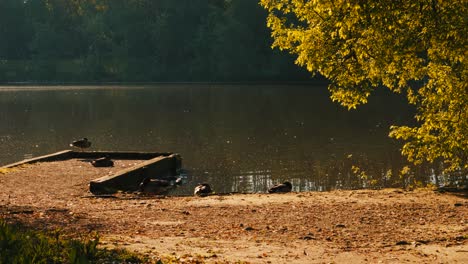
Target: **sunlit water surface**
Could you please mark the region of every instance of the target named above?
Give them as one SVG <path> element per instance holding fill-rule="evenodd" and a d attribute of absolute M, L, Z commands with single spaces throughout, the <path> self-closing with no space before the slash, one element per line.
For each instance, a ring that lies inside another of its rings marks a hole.
<path fill-rule="evenodd" d="M 405 160 L 400 154 L 401 143 L 388 138 L 389 126 L 393 124 L 410 124 L 412 113 L 403 98 L 381 93 L 371 98 L 369 103 L 353 111 L 348 111 L 330 100 L 325 84 L 283 85 L 263 85 L 174 84 L 170 85 L 130 86 L 82 86 L 0 87 L 0 165 L 66 149 L 73 139 L 88 137 L 93 143 L 92 150 L 176 152 L 182 155 L 187 184 L 176 190 L 175 194 L 190 194 L 198 182 L 210 182 L 217 193 L 236 192 L 265 192 L 270 185 L 288 180 L 293 183 L 295 191 L 385 187 L 396 187 L 417 180 L 423 184 L 436 180 L 437 169 L 426 167 L 413 168 L 412 177 L 405 182 L 400 180 L 400 172 L 406 164 Z"/>

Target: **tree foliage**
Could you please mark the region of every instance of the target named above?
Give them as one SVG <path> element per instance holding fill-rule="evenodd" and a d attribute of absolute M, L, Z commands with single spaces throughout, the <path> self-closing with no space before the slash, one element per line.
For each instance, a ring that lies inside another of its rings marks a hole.
<path fill-rule="evenodd" d="M 255 0 L 207 0 L 203 1 L 143 0 L 0 0 L 0 81 L 130 81 L 240 81 L 305 80 L 310 79 L 306 71 L 297 69 L 292 63 L 293 59 L 289 54 L 279 53 L 270 49 L 271 42 L 270 33 L 264 24 L 267 13 Z"/>
<path fill-rule="evenodd" d="M 273 46 L 297 55 L 296 63 L 313 73 L 319 73 L 330 80 L 331 99 L 349 108 L 355 108 L 360 104 L 366 103 L 368 97 L 374 89 L 386 87 L 392 91 L 405 94 L 409 102 L 418 109 L 415 117 L 418 122 L 417 126 L 391 126 L 390 137 L 406 140 L 401 152 L 411 161 L 417 164 L 426 161 L 433 162 L 439 160 L 444 161 L 447 170 L 468 170 L 467 160 L 468 136 L 467 122 L 468 118 L 467 69 L 466 64 L 468 27 L 467 12 L 468 2 L 464 0 L 443 1 L 437 0 L 396 1 L 392 0 L 339 0 L 335 1 L 323 0 L 261 0 L 261 4 L 269 13 L 266 24 L 272 29 Z"/>

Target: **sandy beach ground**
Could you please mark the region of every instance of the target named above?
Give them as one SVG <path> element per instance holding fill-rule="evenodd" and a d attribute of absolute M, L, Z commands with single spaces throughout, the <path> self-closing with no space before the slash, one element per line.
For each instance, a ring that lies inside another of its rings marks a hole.
<path fill-rule="evenodd" d="M 176 197 L 148 196 L 121 193 L 105 198 L 95 198 L 88 192 L 88 182 L 99 174 L 132 165 L 135 161 L 118 161 L 114 168 L 90 168 L 82 162 L 71 160 L 56 164 L 51 162 L 29 165 L 0 173 L 0 217 L 12 221 L 19 221 L 38 229 L 61 229 L 65 235 L 76 237 L 98 232 L 102 247 L 122 247 L 145 255 L 154 260 L 162 259 L 176 263 L 468 263 L 468 202 L 466 193 L 443 193 L 428 189 L 409 191 L 397 189 L 291 193 L 283 194 L 249 194 L 215 195 L 204 197 Z"/>

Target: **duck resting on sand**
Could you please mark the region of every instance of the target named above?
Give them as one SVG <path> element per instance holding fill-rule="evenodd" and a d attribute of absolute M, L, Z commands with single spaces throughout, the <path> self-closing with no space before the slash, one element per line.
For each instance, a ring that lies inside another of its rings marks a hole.
<path fill-rule="evenodd" d="M 70 147 L 75 147 L 80 148 L 83 152 L 83 149 L 88 148 L 91 146 L 91 143 L 87 138 L 83 138 L 72 142 L 70 145 Z"/>
<path fill-rule="evenodd" d="M 173 181 L 158 179 L 145 178 L 140 184 L 139 187 L 139 191 L 143 193 L 152 194 L 158 195 L 165 194 L 171 190 L 172 189 L 176 188 L 176 186 L 181 184 L 182 182 L 179 178 L 174 181 Z"/>
<path fill-rule="evenodd" d="M 194 195 L 199 196 L 206 196 L 212 193 L 213 192 L 211 186 L 209 184 L 205 183 L 201 183 L 197 185 L 194 190 Z"/>
<path fill-rule="evenodd" d="M 113 167 L 114 165 L 114 163 L 110 158 L 106 156 L 106 157 L 99 158 L 95 160 L 92 160 L 91 163 L 94 167 Z"/>
<path fill-rule="evenodd" d="M 292 189 L 292 184 L 290 182 L 286 181 L 281 184 L 278 184 L 268 189 L 268 193 L 283 193 L 290 192 Z"/>

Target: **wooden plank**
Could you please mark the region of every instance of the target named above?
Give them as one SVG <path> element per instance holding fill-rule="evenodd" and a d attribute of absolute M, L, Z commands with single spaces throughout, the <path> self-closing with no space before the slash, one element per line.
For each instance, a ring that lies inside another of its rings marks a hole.
<path fill-rule="evenodd" d="M 61 151 L 54 153 L 33 158 L 31 159 L 27 159 L 11 164 L 6 165 L 1 167 L 2 168 L 10 168 L 26 164 L 29 164 L 39 162 L 50 161 L 65 160 L 70 158 L 73 152 L 72 150 L 63 150 L 65 151 Z"/>
<path fill-rule="evenodd" d="M 167 176 L 176 175 L 177 171 L 181 165 L 181 160 L 180 156 L 176 154 L 173 154 L 168 156 L 162 156 L 154 158 L 118 172 L 116 174 L 102 177 L 91 181 L 90 184 L 90 191 L 94 194 L 111 194 L 120 190 L 123 191 L 134 191 L 138 190 L 139 185 L 144 178 L 159 178 Z"/>
<path fill-rule="evenodd" d="M 147 160 L 152 159 L 156 157 L 163 156 L 168 156 L 174 153 L 160 152 L 162 153 L 156 152 L 148 152 L 126 151 L 82 151 L 84 152 L 78 151 L 72 151 L 72 158 L 94 159 L 102 157 L 107 156 L 112 159 L 136 159 Z"/>

